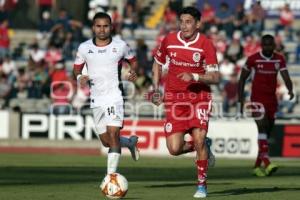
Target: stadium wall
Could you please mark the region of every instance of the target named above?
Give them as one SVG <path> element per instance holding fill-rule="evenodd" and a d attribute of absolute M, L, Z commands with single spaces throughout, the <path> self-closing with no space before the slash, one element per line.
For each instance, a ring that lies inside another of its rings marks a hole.
<path fill-rule="evenodd" d="M 58 116 L 43 114 L 15 114 L 5 111 L 1 111 L 0 114 L 1 119 L 0 124 L 0 137 L 2 141 L 5 140 L 18 139 L 18 141 L 39 141 L 42 139 L 52 144 L 56 141 L 61 142 L 65 141 L 69 144 L 73 142 L 96 143 L 98 145 L 94 147 L 99 149 L 96 135 L 92 116 L 88 115 L 84 116 L 80 115 L 62 115 Z M 210 124 L 208 136 L 212 138 L 213 142 L 212 149 L 217 157 L 236 158 L 254 158 L 257 153 L 257 129 L 255 123 L 251 120 L 238 120 L 240 121 L 220 120 L 215 121 L 211 120 Z M 136 120 L 126 119 L 121 135 L 128 136 L 134 134 L 139 136 L 139 147 L 143 155 L 156 156 L 165 156 L 169 155 L 165 142 L 165 137 L 163 127 L 164 123 L 163 120 L 140 119 Z M 270 152 L 271 156 L 295 157 L 300 157 L 300 121 L 295 122 L 285 121 L 278 121 L 275 127 L 273 136 L 270 139 Z M 126 150 L 124 150 L 125 155 L 130 153 Z M 186 156 L 193 156 L 192 153 Z"/>

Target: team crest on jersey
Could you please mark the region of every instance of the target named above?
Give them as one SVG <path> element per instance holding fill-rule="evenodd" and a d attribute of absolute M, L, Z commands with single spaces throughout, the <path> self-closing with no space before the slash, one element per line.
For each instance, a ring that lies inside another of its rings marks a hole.
<path fill-rule="evenodd" d="M 170 133 L 172 130 L 172 124 L 169 122 L 165 124 L 165 128 L 166 132 Z"/>
<path fill-rule="evenodd" d="M 114 48 L 112 48 L 112 52 L 115 53 L 117 52 L 117 50 L 114 46 Z"/>
<path fill-rule="evenodd" d="M 279 63 L 275 63 L 275 69 L 278 70 L 279 70 L 280 66 L 280 64 Z"/>
<path fill-rule="evenodd" d="M 193 55 L 193 61 L 195 62 L 199 62 L 201 57 L 200 54 L 201 53 L 195 52 Z"/>

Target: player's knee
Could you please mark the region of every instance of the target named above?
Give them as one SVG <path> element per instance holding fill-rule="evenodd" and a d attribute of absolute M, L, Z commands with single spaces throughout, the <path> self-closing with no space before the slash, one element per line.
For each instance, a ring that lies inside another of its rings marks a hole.
<path fill-rule="evenodd" d="M 109 147 L 109 141 L 107 141 L 107 139 L 104 134 L 100 134 L 102 135 L 99 135 L 99 139 L 104 147 Z"/>
<path fill-rule="evenodd" d="M 172 146 L 169 146 L 168 149 L 170 154 L 174 156 L 177 156 L 181 154 L 182 150 L 180 148 Z"/>

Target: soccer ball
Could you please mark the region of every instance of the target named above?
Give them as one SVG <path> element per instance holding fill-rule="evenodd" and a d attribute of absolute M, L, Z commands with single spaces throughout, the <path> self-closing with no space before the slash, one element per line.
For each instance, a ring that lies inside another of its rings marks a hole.
<path fill-rule="evenodd" d="M 122 175 L 118 173 L 113 173 L 105 176 L 100 186 L 102 193 L 107 197 L 111 199 L 117 199 L 121 198 L 125 196 L 128 190 L 128 182 L 126 178 Z"/>

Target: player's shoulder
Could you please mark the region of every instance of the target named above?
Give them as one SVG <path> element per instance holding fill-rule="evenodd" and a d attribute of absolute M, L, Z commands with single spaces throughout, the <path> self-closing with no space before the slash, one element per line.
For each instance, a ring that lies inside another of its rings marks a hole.
<path fill-rule="evenodd" d="M 117 37 L 113 37 L 112 39 L 112 43 L 118 45 L 127 45 L 126 41 L 121 38 Z"/>
<path fill-rule="evenodd" d="M 285 60 L 285 57 L 282 53 L 278 52 L 274 52 L 274 59 Z"/>
<path fill-rule="evenodd" d="M 179 36 L 178 37 L 179 32 L 177 31 L 172 31 L 174 32 L 169 32 L 164 38 L 164 40 L 176 40 Z"/>
<path fill-rule="evenodd" d="M 91 47 L 89 46 L 93 45 L 93 43 L 92 39 L 90 39 L 85 41 L 81 43 L 80 43 L 79 47 L 79 51 L 81 49 L 85 49 Z"/>
<path fill-rule="evenodd" d="M 253 55 L 248 56 L 248 60 L 256 60 L 261 59 L 261 55 L 259 51 L 258 52 L 251 54 Z"/>

